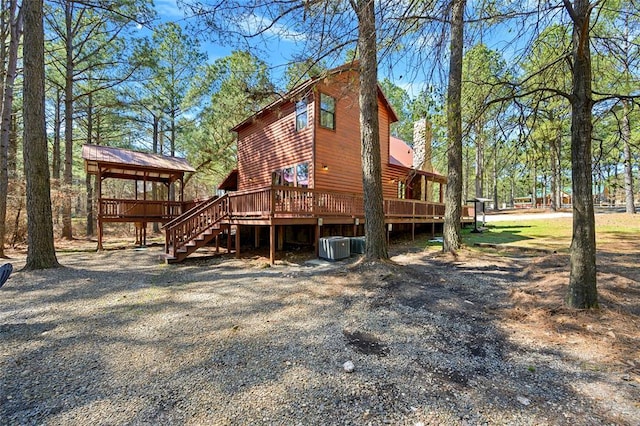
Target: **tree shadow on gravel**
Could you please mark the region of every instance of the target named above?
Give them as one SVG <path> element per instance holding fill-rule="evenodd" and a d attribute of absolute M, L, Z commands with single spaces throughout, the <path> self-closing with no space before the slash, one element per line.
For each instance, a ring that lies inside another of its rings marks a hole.
<path fill-rule="evenodd" d="M 180 267 L 122 268 L 115 272 L 93 268 L 71 270 L 56 279 L 26 283 L 24 290 L 5 293 L 7 305 L 1 305 L 3 353 L 0 357 L 0 424 L 114 423 L 119 424 L 417 424 L 471 424 L 478 423 L 519 424 L 583 424 L 624 423 L 637 418 L 637 409 L 607 411 L 606 402 L 589 399 L 580 391 L 581 385 L 613 386 L 605 373 L 578 368 L 579 361 L 556 349 L 524 343 L 503 327 L 496 312 L 509 305 L 510 286 L 519 285 L 524 278 L 517 263 L 500 265 L 503 270 L 423 258 L 419 266 L 379 265 L 344 266 L 337 264 L 330 269 L 291 267 L 261 268 L 240 262 L 222 265 L 214 261 Z M 620 391 L 621 402 L 633 401 L 631 391 Z M 352 361 L 356 369 L 351 373 L 344 372 L 343 362 Z"/>

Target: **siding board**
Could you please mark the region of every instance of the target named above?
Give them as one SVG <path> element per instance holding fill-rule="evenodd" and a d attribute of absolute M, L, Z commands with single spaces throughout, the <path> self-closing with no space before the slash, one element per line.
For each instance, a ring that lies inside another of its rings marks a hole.
<path fill-rule="evenodd" d="M 301 131 L 295 130 L 295 101 L 287 101 L 280 104 L 273 110 L 261 112 L 253 122 L 248 122 L 238 127 L 238 190 L 263 188 L 272 184 L 271 175 L 274 170 L 309 161 L 309 186 L 320 190 L 348 192 L 361 194 L 363 190 L 360 145 L 359 105 L 358 97 L 359 81 L 357 71 L 344 71 L 319 80 L 307 95 L 308 105 L 308 127 Z M 389 141 L 391 120 L 395 120 L 395 115 L 382 95 L 378 95 L 382 181 L 384 198 L 398 198 L 398 182 L 405 181 L 411 169 L 389 165 Z M 325 129 L 319 123 L 321 93 L 332 96 L 336 101 L 335 129 Z"/>
<path fill-rule="evenodd" d="M 250 124 L 240 129 L 238 133 L 238 169 L 239 173 L 238 190 L 262 188 L 271 184 L 272 171 L 303 162 L 309 162 L 309 177 L 311 186 L 313 181 L 314 168 L 312 163 L 313 133 L 311 125 L 313 119 L 312 106 L 309 106 L 309 125 L 301 131 L 296 131 L 295 124 L 295 103 L 287 102 L 278 110 L 268 112 Z"/>

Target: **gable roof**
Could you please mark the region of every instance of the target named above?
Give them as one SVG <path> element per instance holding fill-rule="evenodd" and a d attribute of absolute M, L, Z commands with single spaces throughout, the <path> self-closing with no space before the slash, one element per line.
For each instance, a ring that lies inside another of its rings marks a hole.
<path fill-rule="evenodd" d="M 87 173 L 97 175 L 99 170 L 102 177 L 112 177 L 124 179 L 145 179 L 149 181 L 160 181 L 171 182 L 183 176 L 185 172 L 193 172 L 197 171 L 183 158 L 163 156 L 164 155 L 144 153 L 131 150 L 105 146 L 87 145 L 82 146 L 82 156 L 85 161 L 85 169 Z"/>
<path fill-rule="evenodd" d="M 412 147 L 411 147 L 402 140 L 394 136 L 390 136 L 389 155 L 389 164 L 413 168 L 413 159 L 414 151 Z"/>
<path fill-rule="evenodd" d="M 298 85 L 275 101 L 263 108 L 259 111 L 246 119 L 232 128 L 231 131 L 237 132 L 243 127 L 251 123 L 260 117 L 289 101 L 304 93 L 326 78 L 346 72 L 359 72 L 359 61 L 354 61 L 327 71 L 317 76 L 313 77 Z M 398 121 L 398 117 L 379 84 L 377 86 L 378 95 L 383 101 L 390 112 L 390 123 Z"/>

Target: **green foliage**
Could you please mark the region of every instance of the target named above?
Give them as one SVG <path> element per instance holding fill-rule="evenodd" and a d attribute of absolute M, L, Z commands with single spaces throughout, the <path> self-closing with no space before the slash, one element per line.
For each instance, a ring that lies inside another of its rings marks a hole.
<path fill-rule="evenodd" d="M 158 119 L 166 121 L 165 126 L 170 133 L 169 137 L 170 151 L 182 151 L 185 140 L 176 140 L 177 136 L 176 120 L 192 107 L 187 101 L 189 92 L 206 59 L 206 55 L 201 51 L 198 39 L 184 32 L 182 28 L 175 23 L 167 23 L 159 26 L 155 29 L 151 39 L 139 45 L 137 51 L 137 58 L 143 65 L 143 78 L 139 94 L 147 110 Z"/>
<path fill-rule="evenodd" d="M 287 92 L 311 77 L 315 77 L 320 75 L 328 69 L 324 61 L 317 62 L 310 60 L 302 61 L 290 63 L 285 71 L 285 76 L 286 84 L 285 88 Z"/>
<path fill-rule="evenodd" d="M 207 66 L 202 74 L 197 77 L 188 98 L 193 103 L 199 105 L 199 112 L 194 119 L 186 120 L 182 123 L 188 158 L 197 169 L 199 174 L 210 184 L 217 184 L 236 166 L 236 136 L 230 129 L 275 99 L 275 89 L 269 78 L 268 67 L 265 63 L 247 52 L 236 51 L 229 56 L 218 60 Z"/>
<path fill-rule="evenodd" d="M 379 83 L 388 100 L 398 117 L 398 122 L 392 124 L 391 129 L 391 134 L 396 137 L 410 144 L 413 142 L 413 121 L 411 107 L 411 100 L 408 94 L 404 89 L 385 78 Z"/>

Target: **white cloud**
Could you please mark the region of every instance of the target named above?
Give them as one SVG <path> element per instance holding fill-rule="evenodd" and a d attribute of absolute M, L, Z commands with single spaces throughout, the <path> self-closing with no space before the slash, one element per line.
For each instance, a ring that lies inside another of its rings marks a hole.
<path fill-rule="evenodd" d="M 260 32 L 268 37 L 274 37 L 282 41 L 297 42 L 304 41 L 306 38 L 306 34 L 296 31 L 290 27 L 279 23 L 275 23 L 269 18 L 252 13 L 244 16 L 239 25 L 249 34 L 256 34 Z"/>
<path fill-rule="evenodd" d="M 175 0 L 155 0 L 155 9 L 160 17 L 167 20 L 174 20 L 183 18 L 183 12 L 178 6 Z"/>

